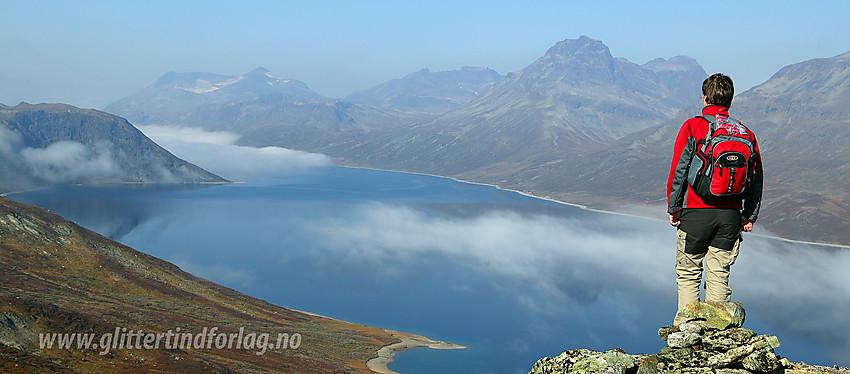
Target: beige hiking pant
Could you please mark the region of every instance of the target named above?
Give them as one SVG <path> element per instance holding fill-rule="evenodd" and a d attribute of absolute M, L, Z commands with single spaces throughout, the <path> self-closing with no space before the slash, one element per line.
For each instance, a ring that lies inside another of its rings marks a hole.
<path fill-rule="evenodd" d="M 705 302 L 730 302 L 732 291 L 728 284 L 730 268 L 734 263 L 739 253 L 740 239 L 734 243 L 733 250 L 725 250 L 709 245 L 707 252 L 700 254 L 691 254 L 685 253 L 685 241 L 687 234 L 683 230 L 678 230 L 676 265 L 678 292 L 678 311 L 690 303 L 700 302 L 700 287 L 703 275 L 703 260 L 705 260 L 705 283 L 706 295 Z M 674 322 L 675 326 L 682 322 L 678 318 Z"/>

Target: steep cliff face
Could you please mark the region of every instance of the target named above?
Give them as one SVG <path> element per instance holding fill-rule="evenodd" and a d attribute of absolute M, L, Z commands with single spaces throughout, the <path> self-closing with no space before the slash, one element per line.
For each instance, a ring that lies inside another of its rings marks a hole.
<path fill-rule="evenodd" d="M 222 373 L 283 372 L 322 373 L 367 372 L 366 363 L 382 346 L 398 341 L 385 331 L 282 308 L 193 276 L 172 264 L 121 245 L 40 208 L 0 198 L 0 298 L 0 372 L 213 372 Z M 93 344 L 103 344 L 103 335 L 115 336 L 112 345 L 78 349 L 76 340 L 70 349 L 58 349 L 58 338 L 52 349 L 41 345 L 51 333 L 94 334 Z M 194 338 L 190 346 L 167 346 L 163 339 L 157 348 L 148 349 L 128 333 L 192 333 Z M 217 348 L 218 340 L 210 347 L 203 342 L 199 349 L 194 340 L 206 333 L 217 339 L 224 334 L 240 334 L 244 337 L 253 332 L 255 339 L 242 338 L 243 347 Z M 288 344 L 277 345 L 278 337 L 289 337 Z M 267 334 L 267 346 L 263 350 L 261 334 Z M 130 341 L 118 344 L 120 335 Z"/>
<path fill-rule="evenodd" d="M 23 103 L 14 107 L 0 108 L 0 192 L 10 190 L 49 186 L 72 183 L 223 183 L 224 179 L 176 157 L 156 144 L 122 118 L 102 112 L 60 104 L 46 104 L 32 105 Z"/>

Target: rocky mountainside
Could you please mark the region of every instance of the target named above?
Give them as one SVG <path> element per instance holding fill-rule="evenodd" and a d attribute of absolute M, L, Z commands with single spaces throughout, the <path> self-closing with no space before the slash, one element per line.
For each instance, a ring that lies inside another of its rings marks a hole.
<path fill-rule="evenodd" d="M 733 103 L 733 108 L 753 129 L 759 137 L 765 160 L 766 174 L 773 191 L 768 201 L 766 221 L 772 229 L 791 236 L 832 241 L 846 244 L 850 243 L 850 54 L 850 53 L 837 56 L 811 60 L 785 67 L 764 83 L 740 95 Z"/>
<path fill-rule="evenodd" d="M 688 321 L 677 326 L 669 326 L 659 329 L 658 335 L 669 344 L 654 355 L 628 354 L 618 349 L 605 352 L 597 352 L 585 349 L 568 350 L 556 357 L 545 357 L 536 362 L 529 374 L 575 374 L 616 373 L 620 374 L 701 373 L 738 373 L 742 374 L 755 373 L 826 373 L 843 374 L 850 373 L 850 369 L 835 367 L 831 368 L 807 365 L 803 363 L 793 363 L 788 359 L 777 356 L 774 349 L 780 347 L 780 340 L 775 336 L 758 334 L 754 331 L 743 327 L 745 312 L 740 303 L 697 303 L 686 306 L 680 313 Z"/>
<path fill-rule="evenodd" d="M 763 155 L 766 179 L 764 200 L 760 224 L 774 232 L 789 238 L 850 244 L 850 167 L 850 98 L 850 52 L 830 58 L 810 60 L 783 68 L 767 81 L 735 97 L 730 112 L 733 117 L 740 119 L 756 133 Z M 559 162 L 526 169 L 516 175 L 513 187 L 598 207 L 617 209 L 618 205 L 644 203 L 666 205 L 664 193 L 673 141 L 681 125 L 686 119 L 699 113 L 702 106 L 695 105 L 678 114 L 674 119 L 650 128 L 624 136 L 611 146 L 598 151 L 567 158 Z"/>
<path fill-rule="evenodd" d="M 124 119 L 107 113 L 60 104 L 46 104 L 32 105 L 23 103 L 17 106 L 0 108 L 0 192 L 73 183 L 221 183 L 225 180 L 173 155 L 145 136 Z"/>
<path fill-rule="evenodd" d="M 461 106 L 480 96 L 496 82 L 504 77 L 492 69 L 480 67 L 464 67 L 460 70 L 433 72 L 426 68 L 399 79 L 394 79 L 366 90 L 351 94 L 345 98 L 355 103 L 396 109 L 415 113 L 434 114 L 442 113 Z"/>
<path fill-rule="evenodd" d="M 337 147 L 327 147 L 321 151 L 359 163 L 385 168 L 406 170 L 479 179 L 490 178 L 499 181 L 527 168 L 559 161 L 570 155 L 584 154 L 605 148 L 623 135 L 652 126 L 670 118 L 689 102 L 699 97 L 699 85 L 707 74 L 694 60 L 684 57 L 652 61 L 641 66 L 613 56 L 601 41 L 584 36 L 578 39 L 559 42 L 542 57 L 518 73 L 510 74 L 485 93 L 465 106 L 430 119 L 390 130 L 366 139 L 357 139 Z"/>
<path fill-rule="evenodd" d="M 385 345 L 400 342 L 387 331 L 344 322 L 276 306 L 193 276 L 171 264 L 110 240 L 40 208 L 0 198 L 0 310 L 0 373 L 57 373 L 109 372 L 132 373 L 166 372 L 201 373 L 338 373 L 371 372 L 365 364 Z M 52 348 L 44 346 L 51 333 L 94 334 L 89 348 L 77 346 L 79 339 L 73 341 L 70 348 L 59 348 L 57 337 Z M 155 334 L 184 334 L 162 339 Z M 183 344 L 186 334 L 190 334 L 191 343 Z"/>

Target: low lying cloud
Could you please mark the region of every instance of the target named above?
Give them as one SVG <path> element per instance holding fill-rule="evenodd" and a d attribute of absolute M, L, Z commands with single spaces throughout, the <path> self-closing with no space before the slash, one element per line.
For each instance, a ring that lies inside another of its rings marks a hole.
<path fill-rule="evenodd" d="M 24 148 L 20 153 L 23 161 L 30 169 L 33 176 L 52 184 L 59 184 L 84 179 L 107 179 L 120 174 L 120 169 L 113 157 L 107 142 L 101 142 L 88 146 L 78 142 L 68 141 L 61 141 L 51 144 L 45 148 Z"/>
<path fill-rule="evenodd" d="M 817 246 L 798 244 L 755 237 L 746 239 L 742 245 L 741 254 L 732 271 L 733 297 L 740 301 L 753 300 L 744 304 L 757 305 L 761 316 L 772 325 L 787 328 L 799 337 L 809 339 L 815 342 L 826 342 L 834 357 L 850 358 L 850 344 L 847 312 L 850 308 L 850 258 L 850 250 L 839 248 L 825 248 Z"/>
<path fill-rule="evenodd" d="M 2 126 L 0 126 L 0 155 L 7 155 L 13 152 L 20 146 L 21 142 L 21 138 L 19 134 L 10 130 L 9 130 Z"/>
<path fill-rule="evenodd" d="M 108 143 L 104 141 L 91 144 L 85 144 L 73 141 L 61 141 L 53 143 L 44 148 L 25 147 L 20 134 L 0 126 L 0 175 L 2 179 L 0 183 L 0 189 L 6 191 L 85 181 L 100 180 L 108 180 L 114 178 L 120 178 L 122 172 Z"/>
<path fill-rule="evenodd" d="M 520 214 L 512 211 L 493 211 L 472 217 L 447 217 L 403 206 L 373 203 L 359 206 L 350 215 L 308 223 L 307 231 L 340 262 L 353 266 L 359 264 L 393 276 L 415 268 L 417 263 L 439 256 L 490 278 L 496 286 L 536 313 L 554 312 L 559 308 L 593 304 L 604 294 L 643 295 L 651 300 L 666 297 L 675 301 L 675 233 L 669 226 L 657 221 L 610 215 L 586 218 L 578 218 Z M 732 269 L 733 300 L 742 301 L 768 323 L 820 342 L 828 342 L 836 358 L 850 354 L 850 343 L 846 338 L 846 313 L 850 304 L 850 250 L 829 249 L 746 235 L 738 262 Z"/>
<path fill-rule="evenodd" d="M 332 165 L 332 160 L 324 155 L 298 151 L 277 147 L 267 147 L 257 148 L 233 145 L 240 136 L 227 132 L 211 132 L 196 128 L 183 128 L 164 126 L 140 126 L 136 127 L 150 138 L 177 156 L 225 178 L 249 180 L 271 176 L 298 173 Z"/>
<path fill-rule="evenodd" d="M 227 145 L 232 145 L 239 139 L 239 135 L 234 133 L 226 132 L 212 132 L 197 128 L 176 127 L 151 125 L 152 126 L 135 126 L 147 136 L 156 142 L 175 143 L 173 142 Z"/>
<path fill-rule="evenodd" d="M 525 299 L 529 306 L 536 309 L 546 308 L 546 305 L 534 305 L 533 299 L 556 301 L 551 306 L 561 307 L 563 302 L 584 304 L 595 301 L 604 288 L 610 289 L 642 287 L 655 290 L 668 289 L 673 261 L 669 237 L 649 236 L 640 230 L 606 232 L 599 227 L 622 227 L 627 225 L 615 222 L 630 218 L 610 217 L 604 222 L 540 215 L 524 215 L 511 211 L 496 211 L 469 218 L 441 217 L 408 207 L 375 203 L 356 208 L 354 215 L 315 223 L 307 229 L 326 247 L 351 262 L 369 262 L 376 268 L 389 268 L 417 262 L 422 256 L 443 256 L 493 278 L 505 289 L 521 284 L 514 292 L 517 297 Z M 525 297 L 532 293 L 541 297 Z"/>

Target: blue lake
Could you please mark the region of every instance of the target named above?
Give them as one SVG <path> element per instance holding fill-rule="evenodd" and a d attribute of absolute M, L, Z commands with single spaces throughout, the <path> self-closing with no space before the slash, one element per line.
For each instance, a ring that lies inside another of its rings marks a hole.
<path fill-rule="evenodd" d="M 368 325 L 415 333 L 469 347 L 452 351 L 418 348 L 398 354 L 390 369 L 406 373 L 526 373 L 537 359 L 575 348 L 606 350 L 620 347 L 630 353 L 655 353 L 664 345 L 655 332 L 672 321 L 676 299 L 674 260 L 675 231 L 662 221 L 587 211 L 486 186 L 471 185 L 437 177 L 328 166 L 317 171 L 243 183 L 198 188 L 151 186 L 73 187 L 11 195 L 14 200 L 39 205 L 134 248 L 172 262 L 192 273 L 281 306 Z M 747 235 L 732 274 L 733 300 L 745 303 L 748 327 L 760 333 L 778 335 L 782 344 L 777 353 L 797 362 L 850 365 L 850 251 L 793 243 Z"/>

